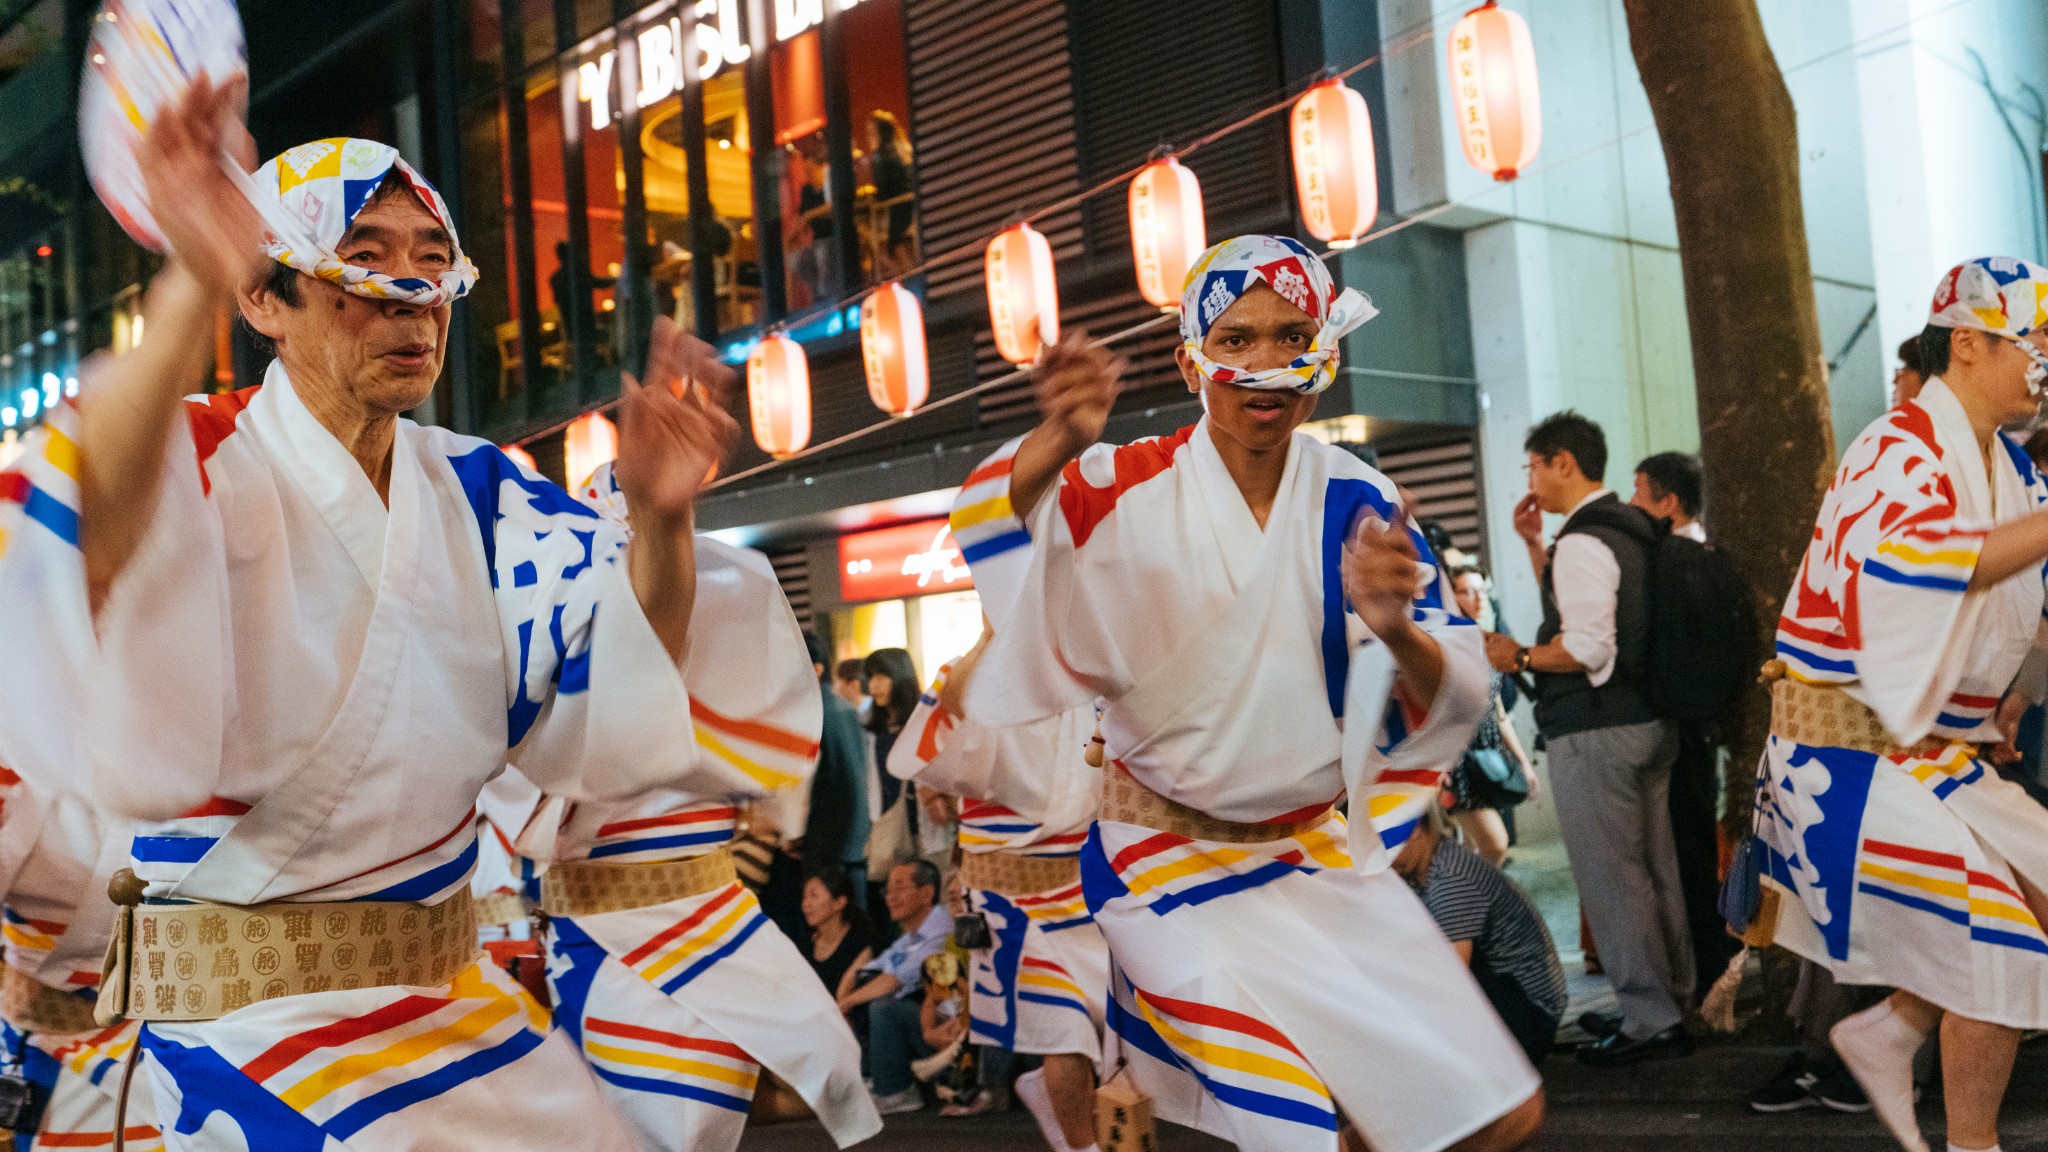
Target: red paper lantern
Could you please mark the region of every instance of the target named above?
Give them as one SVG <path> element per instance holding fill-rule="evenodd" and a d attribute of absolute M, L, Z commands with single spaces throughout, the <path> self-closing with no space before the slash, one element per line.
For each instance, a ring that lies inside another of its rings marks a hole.
<path fill-rule="evenodd" d="M 988 245 L 985 258 L 985 271 L 991 323 L 996 347 L 1004 359 L 1017 365 L 1035 362 L 1042 348 L 1059 340 L 1057 286 L 1049 241 L 1026 223 L 1019 223 L 1001 231 Z"/>
<path fill-rule="evenodd" d="M 861 345 L 868 389 L 874 404 L 893 417 L 906 417 L 923 404 L 929 393 L 929 376 L 922 310 L 917 296 L 893 280 L 869 295 L 862 305 L 860 323 Z"/>
<path fill-rule="evenodd" d="M 618 442 L 616 428 L 602 413 L 593 411 L 573 421 L 565 431 L 564 443 L 565 459 L 565 477 L 572 488 L 580 486 L 603 464 L 616 458 Z"/>
<path fill-rule="evenodd" d="M 1195 175 L 1171 156 L 1148 163 L 1130 182 L 1128 197 L 1129 219 L 1134 260 L 1140 293 L 1146 301 L 1167 312 L 1176 309 L 1188 270 L 1207 245 L 1204 213 L 1199 183 Z"/>
<path fill-rule="evenodd" d="M 746 369 L 752 430 L 757 446 L 776 459 L 791 456 L 805 448 L 811 434 L 811 395 L 806 356 L 800 343 L 778 332 L 765 335 L 749 356 Z"/>
<path fill-rule="evenodd" d="M 532 455 L 522 447 L 516 444 L 503 446 L 502 451 L 512 460 L 528 471 L 538 472 L 537 464 Z"/>
<path fill-rule="evenodd" d="M 1449 66 L 1455 110 L 1464 155 L 1472 166 L 1500 181 L 1512 180 L 1536 157 L 1541 137 L 1540 96 L 1532 41 L 1526 21 L 1519 14 L 1490 1 L 1466 14 L 1453 28 L 1449 40 Z"/>
<path fill-rule="evenodd" d="M 1295 104 L 1291 116 L 1293 159 L 1299 204 L 1307 231 L 1333 248 L 1349 248 L 1371 229 L 1379 208 L 1375 149 L 1366 102 L 1356 90 L 1334 78 L 1311 87 Z"/>

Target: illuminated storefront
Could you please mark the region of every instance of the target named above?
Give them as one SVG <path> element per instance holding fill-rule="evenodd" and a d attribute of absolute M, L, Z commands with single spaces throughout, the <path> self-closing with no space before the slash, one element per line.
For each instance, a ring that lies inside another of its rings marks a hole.
<path fill-rule="evenodd" d="M 618 394 L 618 374 L 647 324 L 660 314 L 728 348 L 742 348 L 772 323 L 786 323 L 798 337 L 843 331 L 840 300 L 917 262 L 919 248 L 901 0 L 668 0 L 613 19 L 610 6 L 583 0 L 478 0 L 470 9 L 471 73 L 498 81 L 476 89 L 462 111 L 464 228 L 491 220 L 489 247 L 473 245 L 485 276 L 468 306 L 466 427 L 496 440 L 522 439 L 555 427 Z"/>
<path fill-rule="evenodd" d="M 939 666 L 964 653 L 979 637 L 982 627 L 981 601 L 945 519 L 933 519 L 843 535 L 832 544 L 839 607 L 828 614 L 835 660 L 860 657 L 879 648 L 900 647 L 909 651 L 920 674 L 928 679 Z"/>

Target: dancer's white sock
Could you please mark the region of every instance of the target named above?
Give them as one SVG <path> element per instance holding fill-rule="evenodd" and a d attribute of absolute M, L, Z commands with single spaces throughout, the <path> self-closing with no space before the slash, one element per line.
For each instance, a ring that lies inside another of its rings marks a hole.
<path fill-rule="evenodd" d="M 1912 1074 L 1914 1057 L 1925 1038 L 1925 1033 L 1904 1019 L 1888 1001 L 1838 1022 L 1829 1034 L 1839 1056 L 1865 1091 L 1880 1119 L 1909 1152 L 1926 1152 L 1927 1146 L 1919 1132 L 1914 1110 Z"/>
<path fill-rule="evenodd" d="M 1015 1095 L 1022 1101 L 1033 1116 L 1053 1152 L 1098 1152 L 1095 1144 L 1083 1149 L 1074 1148 L 1066 1143 L 1064 1133 L 1044 1081 L 1044 1072 L 1041 1067 L 1019 1077 L 1015 1083 Z"/>

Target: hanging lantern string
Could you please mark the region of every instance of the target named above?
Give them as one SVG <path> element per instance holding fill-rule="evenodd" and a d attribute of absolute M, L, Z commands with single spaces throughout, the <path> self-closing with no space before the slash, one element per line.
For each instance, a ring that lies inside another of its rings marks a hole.
<path fill-rule="evenodd" d="M 1028 365 L 926 404 L 906 417 L 890 417 L 807 448 L 786 458 L 775 459 L 715 481 L 707 492 L 811 458 L 939 409 L 1029 377 Z M 1495 184 L 1463 198 L 1445 202 L 1403 218 L 1364 236 L 1353 249 L 1326 251 L 1319 257 L 1327 263 L 1333 257 L 1501 192 L 1514 184 Z M 1786 77 L 1911 28 L 1916 23 L 1977 1 L 1953 0 L 1943 7 L 1877 31 L 1781 70 Z M 1562 156 L 1549 157 L 1521 172 L 1521 178 L 1538 175 L 1578 161 L 1656 129 L 1653 120 Z M 1342 80 L 1377 62 L 1434 39 L 1434 13 L 1385 46 L 1382 51 L 1332 75 Z M 1261 109 L 1196 139 L 1187 147 L 1160 155 L 1179 157 L 1288 107 L 1301 93 Z M 1161 314 L 1092 341 L 1100 347 L 1152 332 L 1178 320 L 1174 314 Z M 1029 222 L 1110 189 L 1138 173 L 1143 163 L 1116 177 L 1023 218 Z M 895 280 L 900 280 L 984 248 L 992 233 L 972 243 L 923 262 Z M 883 287 L 876 284 L 833 306 L 836 311 L 859 303 Z M 522 444 L 559 430 L 586 413 L 575 416 L 521 439 Z M 615 397 L 587 411 L 609 411 L 621 402 Z M 783 320 L 785 326 L 801 325 L 802 317 Z M 1309 86 L 1326 79 L 1319 75 Z"/>

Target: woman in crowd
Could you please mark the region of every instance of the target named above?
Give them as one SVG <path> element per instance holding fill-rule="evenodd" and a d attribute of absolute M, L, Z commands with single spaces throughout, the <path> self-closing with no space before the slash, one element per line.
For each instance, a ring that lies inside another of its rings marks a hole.
<path fill-rule="evenodd" d="M 873 958 L 872 928 L 866 916 L 853 902 L 853 886 L 845 872 L 837 868 L 826 867 L 815 872 L 805 880 L 802 899 L 802 913 L 809 930 L 808 960 L 826 988 L 837 991 L 845 975 Z"/>
<path fill-rule="evenodd" d="M 865 720 L 871 743 L 870 773 L 877 779 L 869 794 L 876 803 L 871 832 L 868 874 L 871 907 L 881 907 L 882 890 L 890 868 L 918 855 L 918 816 L 915 805 L 904 794 L 903 783 L 882 769 L 918 702 L 920 681 L 909 653 L 903 648 L 881 648 L 867 655 L 862 666 L 869 703 Z"/>
<path fill-rule="evenodd" d="M 1513 807 L 1535 794 L 1538 785 L 1528 757 L 1508 717 L 1514 683 L 1498 673 L 1492 674 L 1492 701 L 1468 748 L 1446 780 L 1452 817 L 1467 848 L 1496 868 L 1505 863 L 1511 839 L 1509 824 Z M 1453 573 L 1453 589 L 1460 613 L 1490 632 L 1497 626 L 1484 572 L 1476 567 L 1464 567 Z"/>

